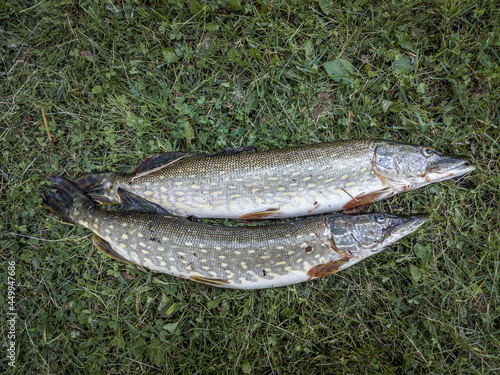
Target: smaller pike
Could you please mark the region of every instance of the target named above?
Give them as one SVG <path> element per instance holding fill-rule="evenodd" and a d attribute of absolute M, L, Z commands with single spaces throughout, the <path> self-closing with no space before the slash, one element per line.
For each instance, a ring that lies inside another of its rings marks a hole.
<path fill-rule="evenodd" d="M 266 151 L 207 156 L 176 152 L 155 155 L 142 162 L 131 174 L 117 173 L 93 173 L 81 176 L 74 182 L 94 200 L 103 203 L 120 203 L 118 189 L 121 188 L 159 205 L 176 215 L 204 218 L 230 218 L 245 221 L 315 215 L 343 210 L 351 213 L 373 202 L 430 184 L 466 174 L 475 169 L 467 158 L 443 155 L 429 147 L 416 146 L 383 140 L 348 140 Z"/>
<path fill-rule="evenodd" d="M 118 189 L 123 211 L 99 210 L 84 193 L 69 181 L 59 177 L 50 177 L 53 185 L 42 194 L 44 204 L 66 222 L 82 225 L 94 232 L 93 243 L 104 253 L 119 261 L 141 265 L 155 271 L 219 287 L 238 289 L 257 289 L 282 286 L 311 280 L 333 274 L 381 251 L 386 247 L 419 228 L 427 219 L 427 215 L 387 215 L 379 213 L 360 215 L 331 215 L 278 224 L 248 227 L 229 227 L 204 224 L 173 216 L 160 207 L 134 194 Z"/>

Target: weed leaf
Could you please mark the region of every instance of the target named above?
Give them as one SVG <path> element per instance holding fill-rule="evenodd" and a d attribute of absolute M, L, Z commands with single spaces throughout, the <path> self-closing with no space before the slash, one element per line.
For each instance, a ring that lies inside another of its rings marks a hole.
<path fill-rule="evenodd" d="M 331 1 L 327 0 L 319 0 L 319 5 L 322 11 L 325 15 L 329 15 L 332 13 L 334 9 L 332 4 Z"/>
<path fill-rule="evenodd" d="M 344 59 L 339 58 L 328 62 L 323 65 L 327 73 L 331 78 L 337 82 L 339 82 L 343 79 L 348 79 L 354 72 L 354 68 L 352 64 L 348 61 Z"/>

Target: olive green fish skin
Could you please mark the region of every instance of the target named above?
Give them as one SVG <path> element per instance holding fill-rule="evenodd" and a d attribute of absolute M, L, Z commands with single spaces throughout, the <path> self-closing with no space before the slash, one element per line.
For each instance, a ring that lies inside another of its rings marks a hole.
<path fill-rule="evenodd" d="M 47 191 L 43 196 L 45 204 L 66 221 L 85 226 L 107 242 L 121 258 L 156 271 L 221 287 L 240 289 L 257 289 L 287 285 L 310 280 L 335 273 L 379 252 L 384 248 L 414 231 L 428 219 L 424 215 L 404 216 L 378 214 L 358 215 L 335 215 L 312 218 L 280 224 L 250 227 L 234 227 L 216 226 L 190 221 L 186 219 L 163 214 L 133 211 L 116 211 L 101 210 L 89 204 L 90 200 L 70 183 L 54 177 L 56 192 Z M 59 202 L 70 200 L 65 206 Z"/>
<path fill-rule="evenodd" d="M 118 188 L 122 188 L 160 205 L 175 215 L 205 218 L 239 218 L 247 214 L 251 218 L 283 218 L 312 215 L 356 208 L 396 194 L 467 173 L 475 169 L 465 158 L 444 156 L 428 148 L 381 140 L 348 140 L 267 151 L 211 156 L 187 155 L 154 172 L 131 175 L 116 173 L 91 174 L 83 176 L 75 181 L 88 195 L 103 203 L 119 203 Z M 93 181 L 92 186 L 86 186 L 86 181 Z M 262 217 L 251 215 L 260 212 Z"/>

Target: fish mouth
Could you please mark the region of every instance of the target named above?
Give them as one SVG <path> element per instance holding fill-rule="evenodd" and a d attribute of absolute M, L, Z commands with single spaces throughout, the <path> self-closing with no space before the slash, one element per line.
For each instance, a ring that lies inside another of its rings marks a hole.
<path fill-rule="evenodd" d="M 475 170 L 475 166 L 472 163 L 469 158 L 463 157 L 454 157 L 444 156 L 429 168 L 429 173 L 432 173 L 440 175 L 444 175 L 443 178 L 448 178 L 460 176 L 466 174 Z"/>
<path fill-rule="evenodd" d="M 429 215 L 427 214 L 416 214 L 408 217 L 404 219 L 403 223 L 398 226 L 397 229 L 402 231 L 406 231 L 408 233 L 415 231 L 429 219 Z"/>
<path fill-rule="evenodd" d="M 392 224 L 390 228 L 388 228 L 388 237 L 391 243 L 395 242 L 401 238 L 406 236 L 411 233 L 415 231 L 423 225 L 429 219 L 429 215 L 425 214 L 417 214 L 403 217 L 397 217 L 392 220 Z"/>

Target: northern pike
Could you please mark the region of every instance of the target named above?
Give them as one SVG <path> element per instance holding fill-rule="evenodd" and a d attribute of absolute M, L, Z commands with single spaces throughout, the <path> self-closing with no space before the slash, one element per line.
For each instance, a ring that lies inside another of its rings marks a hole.
<path fill-rule="evenodd" d="M 475 169 L 467 158 L 442 155 L 429 147 L 423 147 L 382 140 L 348 140 L 266 151 L 208 156 L 177 152 L 155 155 L 145 160 L 134 169 L 132 174 L 120 173 L 94 173 L 83 175 L 74 182 L 93 199 L 101 203 L 120 203 L 118 189 L 121 188 L 159 205 L 175 215 L 203 218 L 230 218 L 245 221 L 313 215 L 343 210 L 352 212 L 371 203 L 397 194 L 468 173 Z"/>
<path fill-rule="evenodd" d="M 172 215 L 159 206 L 129 192 L 117 189 L 123 206 L 121 211 L 101 210 L 79 189 L 72 183 L 60 177 L 50 177 L 53 184 L 42 195 L 44 204 L 66 222 L 80 224 L 94 232 L 93 241 L 97 248 L 114 259 L 143 266 L 151 270 L 219 287 L 239 289 L 258 289 L 288 285 L 311 280 L 333 274 L 379 252 L 391 244 L 419 228 L 428 218 L 424 215 L 401 216 L 377 213 L 360 215 L 345 215 L 341 214 L 308 218 L 302 220 L 270 225 L 238 227 L 217 226 L 193 221 Z"/>

